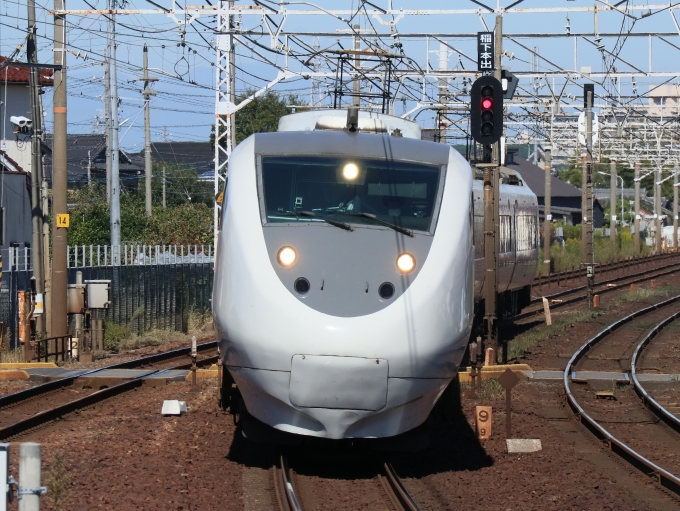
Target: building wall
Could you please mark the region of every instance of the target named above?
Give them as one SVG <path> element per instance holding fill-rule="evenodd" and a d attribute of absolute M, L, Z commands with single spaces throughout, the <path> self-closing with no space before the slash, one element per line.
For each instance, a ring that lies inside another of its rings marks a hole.
<path fill-rule="evenodd" d="M 1 203 L 4 210 L 4 235 L 0 245 L 1 253 L 6 256 L 8 247 L 13 243 L 19 243 L 21 247 L 32 241 L 31 205 L 30 184 L 30 176 L 24 173 L 6 172 L 0 174 L 0 191 Z"/>
<path fill-rule="evenodd" d="M 31 113 L 29 89 L 27 85 L 7 83 L 7 109 L 6 114 L 2 111 L 2 118 L 6 119 L 4 125 L 0 122 L 2 129 L 0 133 L 0 138 L 6 149 L 7 155 L 16 162 L 25 172 L 31 172 L 31 139 L 30 135 L 18 134 L 13 133 L 13 127 L 10 121 L 10 116 L 22 116 L 32 119 Z M 0 101 L 5 101 L 4 95 L 5 93 L 4 82 L 0 88 Z"/>
<path fill-rule="evenodd" d="M 664 85 L 659 87 L 651 86 L 648 101 L 648 113 L 652 116 L 670 117 L 672 116 L 677 117 L 680 112 L 680 87 L 673 85 Z"/>

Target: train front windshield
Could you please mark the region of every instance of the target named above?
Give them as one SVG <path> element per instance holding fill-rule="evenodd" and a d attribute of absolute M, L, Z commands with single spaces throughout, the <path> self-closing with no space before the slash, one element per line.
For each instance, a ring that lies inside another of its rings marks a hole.
<path fill-rule="evenodd" d="M 313 222 L 322 220 L 299 212 L 310 212 L 317 216 L 351 224 L 379 225 L 374 219 L 357 215 L 361 213 L 367 213 L 392 224 L 408 229 L 420 231 L 429 231 L 435 211 L 441 172 L 440 167 L 427 165 L 392 161 L 337 157 L 263 157 L 261 165 L 263 200 L 267 223 Z"/>

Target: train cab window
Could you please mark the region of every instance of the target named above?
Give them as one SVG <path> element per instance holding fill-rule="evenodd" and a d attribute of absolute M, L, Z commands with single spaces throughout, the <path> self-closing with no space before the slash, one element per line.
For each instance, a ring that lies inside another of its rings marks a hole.
<path fill-rule="evenodd" d="M 364 225 L 382 225 L 373 218 L 361 216 L 361 212 L 375 215 L 377 219 L 409 229 L 428 232 L 436 214 L 435 207 L 439 186 L 441 168 L 437 166 L 392 161 L 339 157 L 265 157 L 261 159 L 261 169 L 264 215 L 268 224 L 298 222 L 321 222 L 321 218 L 297 214 L 302 211 L 340 222 Z"/>

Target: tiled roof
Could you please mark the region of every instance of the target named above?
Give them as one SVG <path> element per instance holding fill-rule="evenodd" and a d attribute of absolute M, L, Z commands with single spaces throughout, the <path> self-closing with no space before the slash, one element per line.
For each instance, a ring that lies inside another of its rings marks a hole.
<path fill-rule="evenodd" d="M 28 84 L 29 82 L 30 68 L 22 66 L 12 66 L 11 64 L 5 65 L 7 61 L 7 57 L 0 56 L 0 82 L 3 83 L 7 80 L 7 83 L 20 84 Z M 39 81 L 40 85 L 49 86 L 53 86 L 53 69 L 41 68 L 39 72 Z"/>

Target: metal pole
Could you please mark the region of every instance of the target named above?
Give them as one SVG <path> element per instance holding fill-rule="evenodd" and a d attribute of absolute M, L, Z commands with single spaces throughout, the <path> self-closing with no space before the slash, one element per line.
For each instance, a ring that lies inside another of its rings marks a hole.
<path fill-rule="evenodd" d="M 120 220 L 120 191 L 119 168 L 119 142 L 118 101 L 116 66 L 115 17 L 113 14 L 109 16 L 108 30 L 109 34 L 108 44 L 109 48 L 110 102 L 110 112 L 111 116 L 110 129 L 111 144 L 109 149 L 111 156 L 111 186 L 110 209 L 110 241 L 112 254 L 112 266 L 120 266 L 120 247 L 121 243 Z M 109 0 L 110 9 L 116 9 L 118 0 Z"/>
<path fill-rule="evenodd" d="M 32 258 L 33 274 L 36 280 L 36 292 L 42 303 L 44 299 L 44 282 L 45 278 L 43 248 L 43 228 L 44 214 L 42 208 L 42 202 L 41 191 L 43 178 L 41 149 L 42 133 L 42 121 L 39 86 L 39 68 L 31 67 L 29 77 L 31 115 L 33 123 L 33 131 L 31 141 L 32 152 L 31 156 L 31 192 L 32 214 L 32 247 L 31 254 Z M 27 4 L 28 12 L 27 62 L 31 64 L 37 64 L 37 50 L 35 14 L 35 0 L 28 0 Z M 36 331 L 43 334 L 46 332 L 45 312 L 43 306 L 43 312 L 36 315 Z"/>
<path fill-rule="evenodd" d="M 498 289 L 497 266 L 497 255 L 499 251 L 499 243 L 498 228 L 499 216 L 498 197 L 500 154 L 500 141 L 491 147 L 491 166 L 484 169 L 484 195 L 485 217 L 484 221 L 485 239 L 485 318 L 486 340 L 484 347 L 478 351 L 478 357 L 483 356 L 487 348 L 491 348 L 495 351 L 493 363 L 495 363 L 498 351 L 497 318 L 498 313 L 497 296 Z M 498 15 L 495 22 L 494 39 L 495 54 L 494 59 L 494 77 L 501 81 L 502 29 L 502 16 Z M 487 160 L 487 149 L 485 149 L 485 164 Z"/>
<path fill-rule="evenodd" d="M 162 168 L 162 205 L 163 209 L 166 209 L 166 168 L 164 165 Z"/>
<path fill-rule="evenodd" d="M 660 253 L 662 249 L 662 238 L 661 215 L 661 183 L 660 185 L 661 177 L 661 166 L 659 165 L 655 173 L 654 195 L 655 209 L 655 218 L 656 240 L 656 253 Z"/>
<path fill-rule="evenodd" d="M 586 113 L 585 117 L 586 121 L 586 153 L 585 180 L 583 184 L 583 192 L 585 195 L 585 202 L 586 208 L 584 212 L 583 224 L 583 228 L 584 245 L 585 251 L 583 255 L 586 269 L 588 306 L 592 308 L 592 302 L 594 282 L 594 275 L 595 269 L 594 265 L 593 222 L 592 169 L 593 165 L 592 148 L 592 115 L 593 93 L 588 90 L 587 95 Z"/>
<path fill-rule="evenodd" d="M 150 82 L 159 80 L 154 77 L 150 77 L 148 73 L 148 49 L 145 43 L 143 50 L 143 57 L 144 75 L 141 79 L 144 83 L 143 95 L 145 99 L 144 111 L 145 133 L 145 201 L 146 215 L 152 217 L 152 171 L 151 150 L 150 117 L 150 97 L 156 95 L 155 91 L 150 90 L 149 86 Z"/>
<path fill-rule="evenodd" d="M 616 199 L 617 175 L 616 160 L 612 159 L 610 162 L 610 240 L 615 243 L 617 239 Z M 621 198 L 623 202 L 623 193 Z"/>
<path fill-rule="evenodd" d="M 676 252 L 678 251 L 678 171 L 679 173 L 678 164 L 677 160 L 674 165 L 673 186 L 673 192 L 674 196 L 673 205 L 673 246 Z"/>
<path fill-rule="evenodd" d="M 440 106 L 439 111 L 439 142 L 445 144 L 446 144 L 446 126 L 445 122 L 446 108 Z M 446 71 L 448 66 L 448 50 L 444 43 L 440 41 L 439 54 L 439 71 Z M 446 78 L 440 78 L 439 81 L 438 100 L 440 105 L 446 104 L 447 99 L 448 82 Z"/>
<path fill-rule="evenodd" d="M 110 204 L 111 194 L 111 154 L 110 150 L 111 144 L 111 103 L 110 88 L 109 55 L 108 47 L 105 51 L 106 57 L 104 61 L 105 101 L 105 126 L 106 160 L 106 200 L 107 204 Z"/>
<path fill-rule="evenodd" d="M 551 148 L 546 148 L 544 152 L 545 158 L 545 179 L 544 202 L 544 270 L 546 274 L 550 274 L 551 270 L 551 215 Z"/>
<path fill-rule="evenodd" d="M 25 442 L 20 444 L 19 475 L 19 483 L 21 494 L 19 501 L 19 511 L 40 511 L 41 477 L 41 448 L 40 444 L 29 442 Z"/>
<path fill-rule="evenodd" d="M 57 226 L 58 215 L 68 214 L 67 203 L 67 98 L 65 33 L 66 29 L 65 16 L 54 14 L 54 64 L 63 66 L 60 70 L 56 70 L 54 74 L 53 107 L 53 120 L 54 126 L 52 167 L 53 222 L 51 306 L 52 336 L 62 336 L 67 334 L 67 284 L 68 280 L 67 269 L 67 228 Z M 54 6 L 55 10 L 65 9 L 65 0 L 54 0 Z"/>
<path fill-rule="evenodd" d="M 635 210 L 634 227 L 634 233 L 635 255 L 640 255 L 640 222 L 641 218 L 640 213 L 640 163 L 634 163 L 634 181 L 635 191 L 634 206 Z"/>
<path fill-rule="evenodd" d="M 358 54 L 355 54 L 354 64 L 356 76 L 353 83 L 353 106 L 360 107 L 360 76 L 358 71 L 360 64 L 360 59 Z M 360 29 L 360 25 L 356 23 L 353 27 L 355 32 L 353 39 L 353 47 L 356 51 L 360 50 L 360 46 L 361 42 L 358 33 Z"/>
<path fill-rule="evenodd" d="M 231 46 L 229 56 L 230 80 L 230 100 L 234 105 L 236 102 L 236 85 L 235 62 L 235 53 L 233 43 L 234 39 L 230 36 L 230 42 Z M 231 140 L 232 148 L 236 146 L 236 128 L 235 115 L 233 115 L 231 119 Z M 230 15 L 229 20 L 230 34 L 232 34 L 235 29 L 234 15 Z M 229 0 L 229 6 L 230 10 L 234 10 L 234 0 Z"/>

